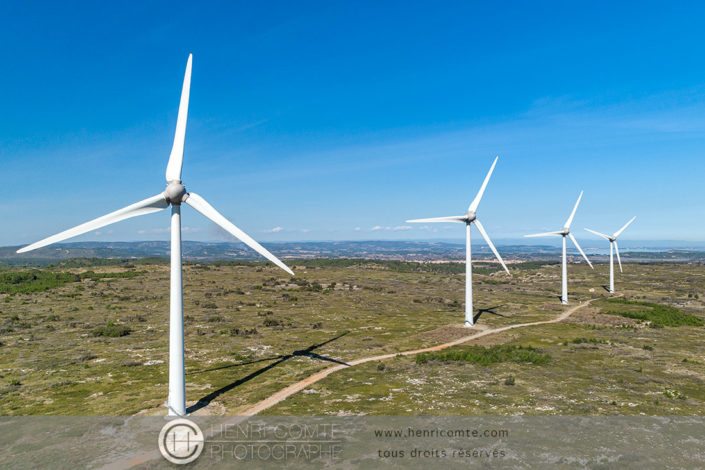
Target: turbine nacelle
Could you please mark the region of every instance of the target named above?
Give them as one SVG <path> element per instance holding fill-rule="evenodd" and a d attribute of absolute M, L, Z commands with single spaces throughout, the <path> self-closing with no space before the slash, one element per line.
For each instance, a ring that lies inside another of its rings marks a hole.
<path fill-rule="evenodd" d="M 469 210 L 466 215 L 465 218 L 465 222 L 469 224 L 476 220 L 477 216 L 475 211 L 471 211 Z"/>
<path fill-rule="evenodd" d="M 173 181 L 168 183 L 163 195 L 166 201 L 171 204 L 180 205 L 183 201 L 184 203 L 189 196 L 186 190 L 184 185 L 177 181 Z"/>

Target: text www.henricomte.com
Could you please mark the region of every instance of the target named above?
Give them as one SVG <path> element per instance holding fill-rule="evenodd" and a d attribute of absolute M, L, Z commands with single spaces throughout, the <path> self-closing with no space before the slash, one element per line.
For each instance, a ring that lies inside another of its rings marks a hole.
<path fill-rule="evenodd" d="M 482 430 L 474 429 L 443 429 L 439 428 L 433 429 L 423 429 L 408 427 L 403 429 L 378 429 L 374 430 L 375 437 L 380 438 L 474 438 L 504 438 L 509 437 L 509 431 L 505 429 L 486 429 Z"/>

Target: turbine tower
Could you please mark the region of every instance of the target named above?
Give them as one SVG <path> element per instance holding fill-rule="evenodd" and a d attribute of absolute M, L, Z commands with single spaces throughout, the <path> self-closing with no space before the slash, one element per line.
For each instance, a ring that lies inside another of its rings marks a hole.
<path fill-rule="evenodd" d="M 558 236 L 562 236 L 562 290 L 561 301 L 563 305 L 568 304 L 567 268 L 566 241 L 566 237 L 570 238 L 572 242 L 592 269 L 594 269 L 591 263 L 579 245 L 572 233 L 570 233 L 570 227 L 583 194 L 583 191 L 581 191 L 573 209 L 562 230 L 558 231 L 527 235 L 524 237 L 537 237 Z"/>
<path fill-rule="evenodd" d="M 166 171 L 166 189 L 161 193 L 27 246 L 16 252 L 23 253 L 83 234 L 126 219 L 159 211 L 171 206 L 171 251 L 170 298 L 169 373 L 168 415 L 186 415 L 185 396 L 184 343 L 182 281 L 181 230 L 181 204 L 185 203 L 193 208 L 269 260 L 293 276 L 293 271 L 258 243 L 226 219 L 203 198 L 197 194 L 187 192 L 181 180 L 182 167 L 193 55 L 189 54 L 183 85 L 174 140 Z"/>
<path fill-rule="evenodd" d="M 613 250 L 616 254 L 619 265 L 620 273 L 623 272 L 622 267 L 621 261 L 616 240 L 619 235 L 637 218 L 635 216 L 630 220 L 620 229 L 611 236 L 603 234 L 599 232 L 586 228 L 586 230 L 607 240 L 610 242 L 610 277 L 609 292 L 614 293 L 614 277 L 613 254 Z"/>
<path fill-rule="evenodd" d="M 465 326 L 470 327 L 474 326 L 472 296 L 471 248 L 471 225 L 473 222 L 508 275 L 509 272 L 501 257 L 487 234 L 482 224 L 476 217 L 476 212 L 481 199 L 497 162 L 498 157 L 496 157 L 479 191 L 469 207 L 465 215 L 444 217 L 407 220 L 406 223 L 422 223 L 449 222 L 464 223 L 466 226 L 466 290 L 465 313 Z"/>

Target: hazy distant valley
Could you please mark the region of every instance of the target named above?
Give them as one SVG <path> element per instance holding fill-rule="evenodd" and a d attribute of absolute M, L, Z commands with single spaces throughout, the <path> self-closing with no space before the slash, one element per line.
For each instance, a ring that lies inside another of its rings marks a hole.
<path fill-rule="evenodd" d="M 271 242 L 262 244 L 280 259 L 345 258 L 356 258 L 409 261 L 436 261 L 465 260 L 465 248 L 463 243 L 415 241 L 315 241 L 311 242 Z M 135 242 L 82 242 L 57 244 L 20 255 L 14 252 L 20 247 L 0 247 L 0 264 L 41 266 L 72 258 L 165 258 L 169 256 L 169 241 L 139 241 Z M 258 255 L 241 243 L 183 241 L 183 258 L 192 261 L 238 260 L 261 261 Z M 664 261 L 677 262 L 705 262 L 705 249 L 680 248 L 676 249 L 654 246 L 645 246 L 631 251 L 622 247 L 622 258 L 627 261 L 636 262 Z M 556 245 L 516 245 L 498 245 L 503 257 L 509 261 L 558 260 L 560 255 L 560 248 Z M 603 245 L 598 243 L 586 243 L 586 253 L 597 261 L 608 260 L 604 246 L 598 252 L 593 248 Z M 494 260 L 486 244 L 473 244 L 473 256 L 477 259 Z M 578 253 L 569 251 L 569 255 L 577 261 Z"/>

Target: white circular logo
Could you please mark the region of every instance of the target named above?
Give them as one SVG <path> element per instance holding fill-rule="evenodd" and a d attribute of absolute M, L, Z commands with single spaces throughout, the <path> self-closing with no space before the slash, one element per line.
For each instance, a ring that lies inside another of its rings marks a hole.
<path fill-rule="evenodd" d="M 204 447 L 204 437 L 200 428 L 193 422 L 187 419 L 181 418 L 169 422 L 160 430 L 158 445 L 161 453 L 165 459 L 175 464 L 186 464 L 192 462 L 198 458 L 202 452 Z"/>

